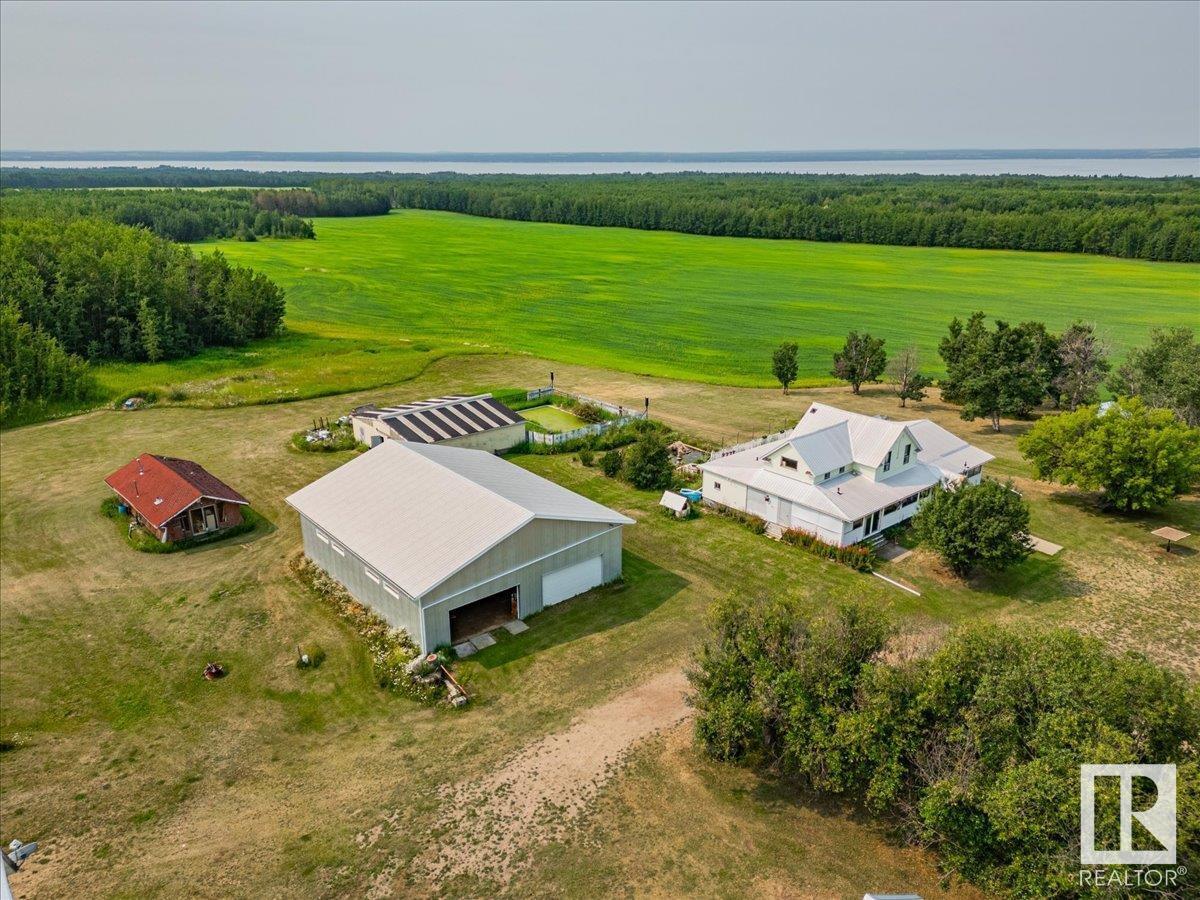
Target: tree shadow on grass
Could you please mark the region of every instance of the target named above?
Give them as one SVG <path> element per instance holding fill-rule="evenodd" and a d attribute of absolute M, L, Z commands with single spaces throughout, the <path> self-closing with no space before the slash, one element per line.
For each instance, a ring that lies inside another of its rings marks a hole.
<path fill-rule="evenodd" d="M 623 556 L 623 578 L 619 582 L 600 587 L 536 614 L 528 620 L 529 630 L 513 637 L 499 629 L 497 643 L 471 657 L 485 669 L 494 669 L 526 656 L 644 618 L 689 584 L 684 577 L 663 568 L 640 556 L 624 551 Z"/>
<path fill-rule="evenodd" d="M 1200 529 L 1200 500 L 1194 496 L 1177 497 L 1158 509 L 1126 512 L 1105 506 L 1099 493 L 1062 489 L 1048 493 L 1048 499 L 1052 502 L 1094 517 L 1115 528 L 1149 532 L 1154 529 L 1167 525 L 1185 529 Z"/>
<path fill-rule="evenodd" d="M 975 576 L 969 583 L 970 587 L 987 591 L 1001 597 L 1028 603 L 1036 604 L 1086 596 L 1094 590 L 1089 583 L 1072 575 L 1057 557 L 1051 557 L 1035 552 L 1024 561 L 1001 572 Z"/>

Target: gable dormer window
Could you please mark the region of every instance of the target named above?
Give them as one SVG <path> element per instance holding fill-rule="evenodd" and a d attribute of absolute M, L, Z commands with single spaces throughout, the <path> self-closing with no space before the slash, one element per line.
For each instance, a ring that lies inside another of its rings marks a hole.
<path fill-rule="evenodd" d="M 892 457 L 892 452 L 889 450 L 887 453 L 883 462 L 882 469 L 885 473 L 890 470 Z"/>
<path fill-rule="evenodd" d="M 910 444 L 906 444 L 904 449 L 903 462 L 904 464 L 908 464 L 910 460 L 912 445 Z"/>
<path fill-rule="evenodd" d="M 798 463 L 796 460 L 781 456 L 780 461 L 781 466 L 794 470 L 798 470 Z"/>

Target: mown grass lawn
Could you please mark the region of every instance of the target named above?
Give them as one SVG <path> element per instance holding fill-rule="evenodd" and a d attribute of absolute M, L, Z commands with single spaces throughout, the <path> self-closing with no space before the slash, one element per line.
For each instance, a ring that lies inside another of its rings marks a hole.
<path fill-rule="evenodd" d="M 224 242 L 216 246 L 232 260 L 260 268 L 288 290 L 288 326 L 321 337 L 360 339 L 367 346 L 384 346 L 397 337 L 428 341 L 438 347 L 481 347 L 534 354 L 554 360 L 705 382 L 758 386 L 771 385 L 770 352 L 784 338 L 799 342 L 801 382 L 828 382 L 832 354 L 850 329 L 866 329 L 887 339 L 893 349 L 915 342 L 932 374 L 942 367 L 935 348 L 950 319 L 979 309 L 1012 321 L 1035 319 L 1059 330 L 1077 319 L 1094 322 L 1119 355 L 1145 340 L 1151 327 L 1200 323 L 1200 267 L 1078 255 L 777 241 L 506 221 L 407 209 L 380 217 L 316 220 L 317 241 Z"/>
<path fill-rule="evenodd" d="M 1147 532 L 1159 519 L 1126 520 L 1100 515 L 1079 495 L 1029 483 L 1013 444 L 1014 426 L 995 436 L 934 400 L 916 409 L 991 449 L 1032 500 L 1036 532 L 1068 547 L 1056 560 L 1032 559 L 1013 574 L 965 585 L 946 578 L 929 559 L 909 558 L 902 575 L 923 588 L 920 599 L 712 516 L 681 523 L 660 514 L 652 492 L 637 492 L 566 456 L 521 456 L 514 461 L 636 518 L 626 535 L 625 581 L 532 617 L 529 630 L 461 663 L 460 672 L 479 700 L 462 714 L 422 707 L 376 688 L 365 651 L 349 631 L 290 577 L 287 562 L 299 547 L 298 524 L 282 498 L 349 457 L 288 450 L 289 435 L 316 416 L 333 417 L 367 400 L 401 400 L 485 387 L 537 384 L 544 360 L 481 357 L 443 359 L 400 388 L 259 407 L 104 412 L 0 433 L 0 616 L 0 735 L 17 747 L 0 755 L 0 839 L 38 839 L 43 848 L 18 878 L 28 896 L 175 896 L 183 884 L 212 897 L 365 894 L 379 873 L 392 870 L 397 894 L 430 893 L 410 863 L 428 850 L 439 815 L 437 789 L 493 770 L 519 748 L 566 725 L 577 713 L 664 669 L 684 664 L 702 633 L 705 610 L 723 594 L 788 595 L 815 609 L 845 599 L 887 607 L 906 627 L 923 634 L 980 617 L 1081 627 L 1192 673 L 1197 672 L 1200 556 L 1164 558 Z M 650 743 L 603 795 L 586 828 L 566 842 L 545 847 L 506 890 L 513 895 L 578 895 L 622 891 L 740 895 L 857 895 L 882 885 L 942 896 L 929 857 L 897 846 L 857 811 L 831 805 L 745 771 L 707 762 L 690 746 L 685 729 Z M 141 450 L 192 457 L 244 493 L 275 529 L 167 556 L 137 553 L 98 512 L 104 476 Z M 651 395 L 653 413 L 701 438 L 770 427 L 798 414 L 813 395 L 707 386 L 559 365 L 563 386 L 630 406 Z M 868 411 L 891 410 L 895 400 L 872 389 L 857 399 L 842 391 L 821 391 L 821 399 Z M 1199 503 L 1193 498 L 1171 506 L 1160 518 L 1200 532 Z M 297 644 L 322 646 L 328 658 L 315 672 L 294 667 Z M 224 663 L 230 676 L 211 684 L 199 674 L 208 660 Z M 498 886 L 464 882 L 444 887 L 448 893 L 481 895 Z M 391 816 L 397 824 L 372 844 L 359 839 Z"/>

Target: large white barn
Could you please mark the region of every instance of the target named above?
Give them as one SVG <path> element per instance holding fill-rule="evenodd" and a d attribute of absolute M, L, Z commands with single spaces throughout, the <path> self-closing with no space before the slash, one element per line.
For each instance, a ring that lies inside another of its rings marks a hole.
<path fill-rule="evenodd" d="M 703 465 L 703 500 L 752 514 L 780 529 L 802 529 L 833 545 L 844 546 L 859 542 L 913 516 L 921 503 L 934 489 L 964 481 L 978 483 L 983 465 L 995 458 L 927 419 L 892 421 L 813 403 L 793 430 L 778 440 L 711 460 Z"/>
<path fill-rule="evenodd" d="M 299 514 L 306 555 L 395 627 L 403 628 L 425 652 L 529 615 L 621 576 L 622 527 L 634 521 L 483 450 L 387 440 L 286 498 Z"/>

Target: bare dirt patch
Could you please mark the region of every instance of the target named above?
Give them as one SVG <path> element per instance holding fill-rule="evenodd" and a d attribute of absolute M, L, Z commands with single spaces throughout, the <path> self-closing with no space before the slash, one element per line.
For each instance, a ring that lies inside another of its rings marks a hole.
<path fill-rule="evenodd" d="M 439 881 L 465 874 L 507 882 L 535 847 L 565 838 L 605 785 L 616 775 L 629 752 L 644 739 L 680 723 L 691 714 L 684 699 L 687 682 L 682 670 L 671 670 L 584 712 L 566 729 L 530 744 L 482 780 L 462 782 L 439 791 L 439 799 L 449 818 L 440 842 L 417 864 L 431 880 Z"/>

